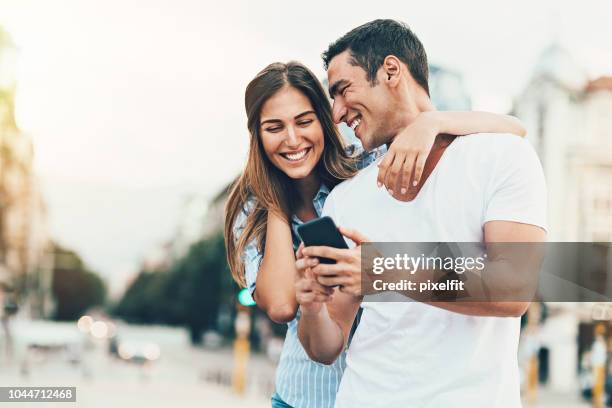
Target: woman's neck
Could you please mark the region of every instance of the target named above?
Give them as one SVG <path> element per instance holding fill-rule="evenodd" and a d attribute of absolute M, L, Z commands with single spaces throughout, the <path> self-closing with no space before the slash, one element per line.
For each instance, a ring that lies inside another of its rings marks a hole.
<path fill-rule="evenodd" d="M 307 221 L 303 218 L 315 218 L 317 215 L 313 203 L 314 198 L 321 186 L 321 182 L 318 176 L 314 172 L 305 178 L 297 180 L 295 180 L 296 189 L 299 197 L 296 210 L 297 216 L 304 221 Z"/>

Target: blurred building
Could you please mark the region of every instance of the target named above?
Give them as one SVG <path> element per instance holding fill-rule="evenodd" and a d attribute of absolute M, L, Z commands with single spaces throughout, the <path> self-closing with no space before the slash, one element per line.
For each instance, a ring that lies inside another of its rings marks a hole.
<path fill-rule="evenodd" d="M 515 101 L 513 112 L 526 124 L 529 139 L 539 155 L 546 176 L 548 191 L 548 209 L 549 241 L 590 241 L 612 242 L 612 77 L 589 79 L 584 69 L 561 44 L 555 43 L 543 51 L 538 60 L 527 86 Z M 576 387 L 578 368 L 582 366 L 583 354 L 592 344 L 594 323 L 593 312 L 598 306 L 590 303 L 550 304 L 551 317 L 542 327 L 540 340 L 543 348 L 547 350 L 551 387 L 561 391 Z M 604 246 L 605 253 L 600 254 L 608 265 L 612 265 L 612 256 Z M 602 285 L 611 285 L 604 275 Z"/>
<path fill-rule="evenodd" d="M 217 233 L 223 233 L 223 210 L 232 182 L 223 188 L 211 199 L 209 195 L 201 194 L 195 194 L 188 196 L 185 200 L 179 217 L 176 231 L 173 237 L 168 241 L 150 249 L 144 257 L 141 269 L 148 272 L 165 271 L 176 261 L 186 255 L 190 247 L 200 241 L 208 238 Z"/>
<path fill-rule="evenodd" d="M 190 246 L 217 233 L 222 233 L 223 229 L 223 215 L 224 207 L 232 182 L 221 189 L 216 195 L 211 198 L 207 195 L 201 194 L 192 195 L 186 199 L 181 213 L 176 232 L 169 249 L 169 254 L 172 259 L 176 259 L 180 258 L 186 254 Z"/>
<path fill-rule="evenodd" d="M 1 290 L 10 291 L 17 297 L 24 313 L 32 317 L 41 317 L 49 314 L 52 307 L 51 289 L 52 253 L 46 211 L 39 184 L 33 172 L 33 147 L 31 139 L 20 131 L 16 125 L 14 104 L 16 83 L 15 75 L 16 49 L 7 33 L 0 28 L 0 274 Z"/>
<path fill-rule="evenodd" d="M 446 111 L 450 110 L 455 111 L 461 110 L 464 111 L 471 110 L 471 99 L 463 82 L 463 77 L 458 73 L 448 69 L 435 65 L 429 65 L 429 87 L 431 99 L 435 107 L 439 110 Z"/>
<path fill-rule="evenodd" d="M 526 123 L 528 135 L 542 162 L 547 181 L 549 196 L 549 236 L 551 241 L 612 241 L 612 78 L 600 78 L 590 81 L 580 66 L 565 49 L 556 43 L 542 53 L 529 83 L 515 103 L 514 113 Z"/>
<path fill-rule="evenodd" d="M 224 208 L 228 197 L 234 182 L 233 180 L 231 183 L 225 186 L 214 196 L 209 205 L 204 220 L 204 224 L 202 232 L 204 238 L 208 237 L 216 233 L 223 231 L 224 225 Z"/>
<path fill-rule="evenodd" d="M 208 196 L 201 194 L 194 194 L 186 198 L 183 205 L 175 235 L 172 241 L 172 256 L 176 259 L 185 255 L 191 245 L 203 238 L 204 233 L 203 229 L 205 228 L 204 221 L 207 215 L 209 206 L 209 200 Z"/>

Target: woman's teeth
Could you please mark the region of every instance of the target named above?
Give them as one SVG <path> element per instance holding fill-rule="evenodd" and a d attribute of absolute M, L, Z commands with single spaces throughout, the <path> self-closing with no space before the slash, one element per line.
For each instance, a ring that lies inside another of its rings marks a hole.
<path fill-rule="evenodd" d="M 310 148 L 305 148 L 307 149 L 304 149 L 295 153 L 284 153 L 283 156 L 289 160 L 292 161 L 297 161 L 301 159 L 305 156 L 309 149 Z"/>
<path fill-rule="evenodd" d="M 350 126 L 353 131 L 355 131 L 356 127 L 361 123 L 361 119 L 359 118 L 358 118 L 354 120 L 353 121 Z"/>

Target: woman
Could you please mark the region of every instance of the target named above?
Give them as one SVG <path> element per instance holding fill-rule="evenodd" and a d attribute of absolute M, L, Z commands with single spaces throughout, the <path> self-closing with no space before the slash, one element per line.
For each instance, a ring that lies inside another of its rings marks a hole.
<path fill-rule="evenodd" d="M 297 337 L 297 321 L 299 317 L 294 287 L 295 275 L 295 251 L 300 243 L 294 229 L 301 223 L 318 217 L 329 192 L 335 186 L 375 160 L 382 151 L 357 154 L 356 147 L 346 147 L 332 119 L 330 104 L 319 81 L 307 68 L 296 62 L 270 64 L 247 85 L 245 101 L 250 137 L 249 155 L 245 170 L 232 189 L 226 208 L 225 235 L 228 258 L 233 277 L 240 285 L 248 287 L 258 305 L 274 321 L 289 324 L 277 372 L 275 394 L 272 398 L 272 407 L 332 407 L 345 363 L 344 354 L 329 366 L 313 362 L 308 358 Z M 395 138 L 387 154 L 414 158 L 413 162 L 405 161 L 403 165 L 411 170 L 420 156 L 426 157 L 437 133 L 465 134 L 479 132 L 509 132 L 523 134 L 525 129 L 514 119 L 491 114 L 471 112 L 455 113 L 429 112 L 421 115 Z M 415 145 L 420 152 L 414 155 Z"/>

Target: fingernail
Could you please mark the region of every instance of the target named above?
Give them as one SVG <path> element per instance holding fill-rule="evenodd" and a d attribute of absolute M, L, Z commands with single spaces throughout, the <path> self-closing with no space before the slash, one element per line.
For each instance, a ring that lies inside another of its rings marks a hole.
<path fill-rule="evenodd" d="M 383 185 L 382 184 L 381 182 L 377 182 L 378 189 L 379 188 Z"/>
<path fill-rule="evenodd" d="M 405 189 L 407 188 L 402 188 L 401 190 L 401 194 L 405 194 L 407 190 Z"/>
<path fill-rule="evenodd" d="M 415 180 L 416 181 L 412 181 L 414 182 L 412 183 L 415 188 L 418 184 L 419 183 Z"/>

